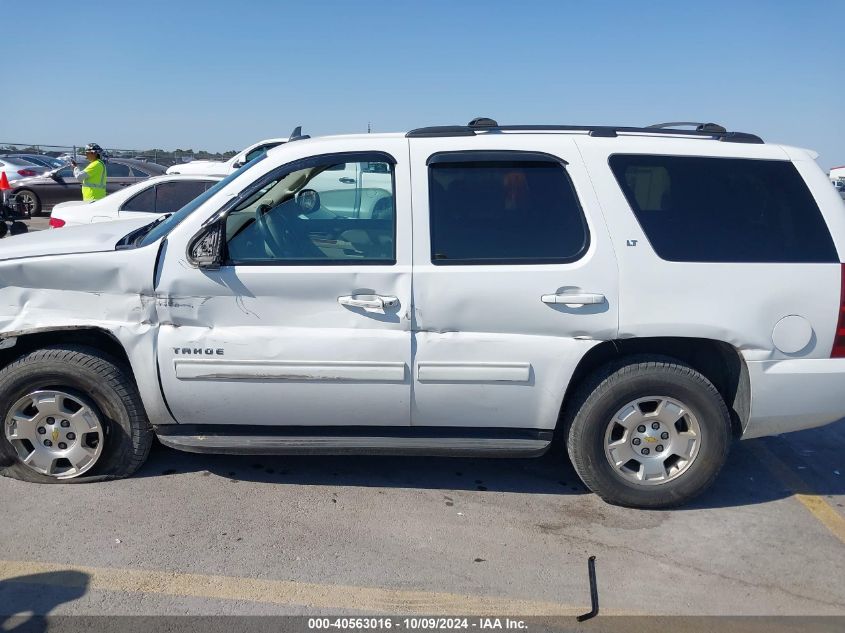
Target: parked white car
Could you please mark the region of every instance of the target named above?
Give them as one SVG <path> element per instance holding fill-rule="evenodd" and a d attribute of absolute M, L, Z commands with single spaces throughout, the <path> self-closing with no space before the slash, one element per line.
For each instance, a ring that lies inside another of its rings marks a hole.
<path fill-rule="evenodd" d="M 113 222 L 6 238 L 0 251 L 0 449 L 10 477 L 42 483 L 129 476 L 145 461 L 154 435 L 166 446 L 193 452 L 258 453 L 375 453 L 528 456 L 544 453 L 557 433 L 584 483 L 608 502 L 646 508 L 677 506 L 703 491 L 716 479 L 734 437 L 751 438 L 810 428 L 838 420 L 845 412 L 845 300 L 842 293 L 845 222 L 841 200 L 809 152 L 706 124 L 697 129 L 499 125 L 486 119 L 469 125 L 419 129 L 406 133 L 316 138 L 287 143 L 234 172 L 165 220 Z M 343 196 L 331 188 L 352 163 L 360 176 Z"/>
<path fill-rule="evenodd" d="M 195 160 L 185 163 L 176 164 L 168 168 L 166 174 L 197 174 L 226 176 L 272 148 L 288 142 L 289 138 L 276 138 L 263 140 L 249 146 L 227 161 Z"/>
<path fill-rule="evenodd" d="M 191 175 L 163 175 L 153 177 L 113 193 L 99 200 L 89 202 L 71 201 L 58 204 L 53 208 L 49 223 L 50 227 L 55 228 L 126 219 L 140 219 L 153 220 L 164 214 L 175 212 L 223 178 L 219 176 Z"/>

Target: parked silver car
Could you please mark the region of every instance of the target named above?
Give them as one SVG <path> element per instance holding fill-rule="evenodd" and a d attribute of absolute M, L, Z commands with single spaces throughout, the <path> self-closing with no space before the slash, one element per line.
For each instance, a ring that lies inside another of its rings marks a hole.
<path fill-rule="evenodd" d="M 31 163 L 50 169 L 60 168 L 66 164 L 57 158 L 48 155 L 42 154 L 16 153 L 5 155 L 9 158 L 15 158 L 22 159 Z"/>
<path fill-rule="evenodd" d="M 7 180 L 11 183 L 24 179 L 39 176 L 48 171 L 47 167 L 35 164 L 24 159 L 2 155 L 0 158 L 0 171 L 6 174 Z"/>

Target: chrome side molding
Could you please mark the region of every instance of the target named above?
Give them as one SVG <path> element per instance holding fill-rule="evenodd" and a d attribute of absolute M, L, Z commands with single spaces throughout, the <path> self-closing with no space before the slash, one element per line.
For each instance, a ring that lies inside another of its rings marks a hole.
<path fill-rule="evenodd" d="M 248 454 L 308 454 L 335 455 L 350 454 L 373 455 L 385 454 L 447 456 L 531 457 L 540 455 L 548 449 L 551 443 L 550 439 L 530 438 L 435 437 L 359 437 L 347 436 L 209 435 L 177 435 L 159 434 L 158 438 L 163 445 L 179 450 L 197 453 Z"/>

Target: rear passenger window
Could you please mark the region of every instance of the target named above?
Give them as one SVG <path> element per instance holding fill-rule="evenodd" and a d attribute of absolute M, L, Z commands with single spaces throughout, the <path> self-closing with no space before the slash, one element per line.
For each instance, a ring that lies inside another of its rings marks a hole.
<path fill-rule="evenodd" d="M 155 210 L 159 213 L 172 213 L 178 210 L 195 198 L 207 189 L 208 183 L 204 181 L 197 181 L 183 180 L 164 183 L 157 185 L 156 190 L 156 197 Z"/>
<path fill-rule="evenodd" d="M 588 246 L 588 234 L 585 220 L 574 190 L 562 161 L 543 154 L 520 152 L 461 152 L 436 154 L 429 159 L 429 186 L 431 242 L 431 261 L 437 265 L 476 264 L 533 264 L 570 262 L 578 259 Z"/>
<path fill-rule="evenodd" d="M 805 183 L 793 164 L 787 161 L 642 155 L 614 155 L 609 160 L 611 168 L 630 205 L 656 253 L 665 260 L 683 262 L 751 262 L 786 263 L 839 262 L 836 250 L 821 213 Z"/>
<path fill-rule="evenodd" d="M 131 198 L 121 207 L 121 211 L 155 212 L 155 203 L 156 197 L 155 186 L 151 186 Z"/>

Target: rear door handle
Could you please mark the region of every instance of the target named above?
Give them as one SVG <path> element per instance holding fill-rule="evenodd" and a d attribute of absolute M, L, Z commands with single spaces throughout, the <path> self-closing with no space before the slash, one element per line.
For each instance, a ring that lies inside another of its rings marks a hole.
<path fill-rule="evenodd" d="M 603 304 L 607 300 L 603 294 L 595 293 L 561 293 L 559 294 L 550 294 L 541 296 L 541 301 L 547 304 L 587 305 Z"/>
<path fill-rule="evenodd" d="M 393 296 L 371 295 L 350 295 L 348 296 L 340 296 L 337 300 L 340 305 L 357 308 L 361 308 L 369 312 L 383 313 L 386 308 L 391 308 L 397 306 L 399 302 L 397 297 Z"/>

